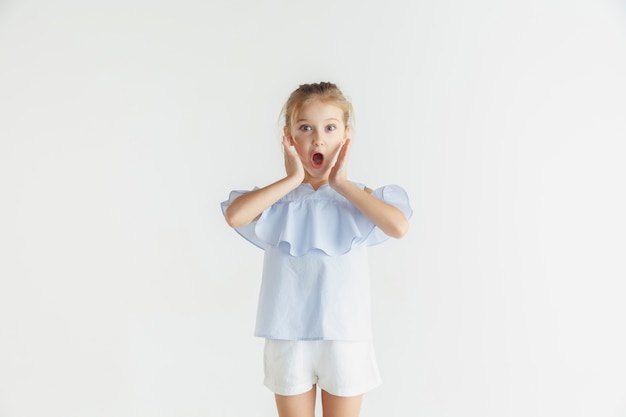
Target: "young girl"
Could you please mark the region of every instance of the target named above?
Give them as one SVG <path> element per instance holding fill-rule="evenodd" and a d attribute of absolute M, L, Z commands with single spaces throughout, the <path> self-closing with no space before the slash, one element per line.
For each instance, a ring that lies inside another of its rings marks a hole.
<path fill-rule="evenodd" d="M 324 417 L 355 417 L 359 415 L 363 393 L 379 385 L 380 381 L 371 340 L 369 280 L 367 262 L 367 246 L 380 243 L 389 236 L 399 238 L 405 235 L 412 212 L 405 191 L 394 184 L 374 190 L 348 180 L 347 167 L 351 143 L 350 139 L 352 106 L 334 83 L 303 84 L 291 94 L 283 109 L 285 123 L 282 143 L 286 176 L 272 184 L 249 192 L 233 191 L 222 207 L 226 221 L 244 237 L 265 251 L 264 263 L 255 334 L 266 339 L 264 357 L 265 385 L 274 391 L 279 417 L 313 417 L 317 385 L 321 388 Z"/>

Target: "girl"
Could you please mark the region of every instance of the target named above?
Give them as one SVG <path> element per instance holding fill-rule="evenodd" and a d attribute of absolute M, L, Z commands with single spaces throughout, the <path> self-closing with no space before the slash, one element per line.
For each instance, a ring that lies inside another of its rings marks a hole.
<path fill-rule="evenodd" d="M 374 190 L 348 180 L 347 170 L 351 141 L 352 106 L 334 83 L 303 84 L 291 94 L 283 109 L 285 125 L 282 143 L 286 176 L 270 185 L 249 192 L 233 191 L 222 207 L 226 222 L 244 237 L 265 251 L 263 274 L 259 300 L 255 335 L 266 339 L 264 357 L 265 385 L 274 391 L 279 417 L 313 417 L 317 385 L 321 388 L 323 413 L 325 417 L 355 417 L 359 415 L 363 393 L 377 386 L 380 381 L 371 340 L 369 283 L 366 246 L 380 243 L 389 236 L 399 238 L 405 235 L 412 212 L 403 188 L 391 185 Z"/>

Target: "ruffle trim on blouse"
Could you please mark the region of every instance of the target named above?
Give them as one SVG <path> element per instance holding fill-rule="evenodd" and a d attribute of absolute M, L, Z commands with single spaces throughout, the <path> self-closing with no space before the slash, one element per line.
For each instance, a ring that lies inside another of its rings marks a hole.
<path fill-rule="evenodd" d="M 264 250 L 265 248 L 265 242 L 258 238 L 256 234 L 255 229 L 258 222 L 254 221 L 245 226 L 238 228 L 233 229 L 247 240 L 258 247 Z M 240 196 L 245 194 L 250 191 L 238 190 L 233 190 L 229 195 L 229 200 L 221 202 L 221 210 L 224 215 L 227 208 L 234 200 Z M 259 189 L 256 186 L 252 191 Z"/>
<path fill-rule="evenodd" d="M 263 249 L 268 245 L 284 248 L 291 256 L 301 256 L 312 250 L 320 250 L 331 256 L 342 255 L 350 251 L 353 245 L 365 243 L 370 246 L 385 242 L 389 237 L 347 200 L 327 185 L 321 187 L 316 191 L 307 184 L 303 184 L 264 211 L 258 220 L 235 230 L 248 241 Z M 398 185 L 388 185 L 372 191 L 373 196 L 400 209 L 408 219 L 412 214 L 407 193 Z M 236 198 L 246 191 L 232 191 L 228 200 L 222 203 L 222 211 Z M 356 184 L 363 189 L 363 185 Z"/>

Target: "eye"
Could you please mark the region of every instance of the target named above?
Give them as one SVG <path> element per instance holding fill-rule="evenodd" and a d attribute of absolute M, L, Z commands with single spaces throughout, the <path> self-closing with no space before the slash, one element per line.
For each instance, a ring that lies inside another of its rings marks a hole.
<path fill-rule="evenodd" d="M 328 131 L 332 131 L 336 130 L 336 126 L 334 125 L 328 125 L 327 128 Z"/>
<path fill-rule="evenodd" d="M 309 131 L 311 130 L 311 126 L 307 125 L 302 125 L 298 128 L 302 131 Z"/>

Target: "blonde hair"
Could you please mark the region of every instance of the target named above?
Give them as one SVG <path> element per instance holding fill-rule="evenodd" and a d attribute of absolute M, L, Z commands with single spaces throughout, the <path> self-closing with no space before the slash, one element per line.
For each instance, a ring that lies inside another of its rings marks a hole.
<path fill-rule="evenodd" d="M 284 116 L 285 127 L 289 128 L 292 126 L 294 118 L 299 109 L 305 105 L 315 100 L 319 100 L 325 103 L 335 105 L 343 111 L 343 122 L 347 128 L 353 120 L 353 107 L 349 100 L 347 100 L 341 91 L 335 84 L 328 82 L 319 82 L 321 83 L 303 84 L 293 91 L 283 107 L 281 114 Z"/>

